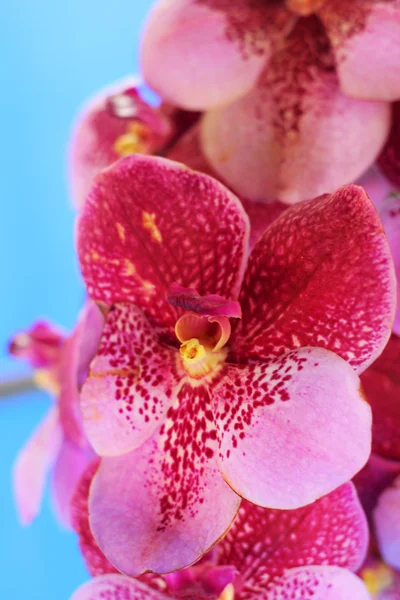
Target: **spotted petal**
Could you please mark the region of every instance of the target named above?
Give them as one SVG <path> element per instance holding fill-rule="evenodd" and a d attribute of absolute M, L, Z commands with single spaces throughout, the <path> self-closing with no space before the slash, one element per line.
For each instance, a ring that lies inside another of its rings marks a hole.
<path fill-rule="evenodd" d="M 62 442 L 62 431 L 60 426 L 58 408 L 52 408 L 20 452 L 15 462 L 13 474 L 14 492 L 20 519 L 23 524 L 30 524 L 37 515 L 39 511 L 48 472 L 56 459 Z"/>
<path fill-rule="evenodd" d="M 223 480 L 216 465 L 216 433 L 211 426 L 208 393 L 203 386 L 192 387 L 185 383 L 178 394 L 176 406 L 169 411 L 166 425 L 138 449 L 123 456 L 103 459 L 92 484 L 89 502 L 90 526 L 99 546 L 113 565 L 125 574 L 136 575 L 148 570 L 163 573 L 183 568 L 194 562 L 212 547 L 229 527 L 239 507 L 240 499 Z"/>
<path fill-rule="evenodd" d="M 144 33 L 141 56 L 142 69 L 146 80 L 162 97 L 175 104 L 193 110 L 199 110 L 226 103 L 244 94 L 253 86 L 271 51 L 271 46 L 289 27 L 294 18 L 282 7 L 270 5 L 259 0 L 251 3 L 245 0 L 230 2 L 218 0 L 160 0 L 150 14 Z"/>
<path fill-rule="evenodd" d="M 248 221 L 240 202 L 222 185 L 205 175 L 189 171 L 181 165 L 165 159 L 136 155 L 123 159 L 97 177 L 78 222 L 78 252 L 84 279 L 91 297 L 109 304 L 116 302 L 131 302 L 141 307 L 152 322 L 169 330 L 172 336 L 176 318 L 176 310 L 167 303 L 165 297 L 170 285 L 174 282 L 182 286 L 196 289 L 201 295 L 218 294 L 226 298 L 237 297 L 247 256 L 248 238 Z"/>
<path fill-rule="evenodd" d="M 108 574 L 96 577 L 78 588 L 71 597 L 70 600 L 101 600 L 105 599 L 110 600 L 166 600 L 170 597 L 151 588 L 136 579 L 130 578 L 120 574 Z"/>
<path fill-rule="evenodd" d="M 400 98 L 400 46 L 398 42 L 400 37 L 400 0 L 332 0 L 323 3 L 318 13 L 324 24 L 335 53 L 338 74 L 344 94 L 358 98 L 392 101 Z"/>
<path fill-rule="evenodd" d="M 340 185 L 354 181 L 373 164 L 385 143 L 390 127 L 390 105 L 384 102 L 372 102 L 349 98 L 340 89 L 329 44 L 321 25 L 314 17 L 300 20 L 280 51 L 276 52 L 253 91 L 235 102 L 209 111 L 203 118 L 201 136 L 204 153 L 211 166 L 239 195 L 256 200 L 279 200 L 291 204 L 333 190 Z"/>
<path fill-rule="evenodd" d="M 81 409 L 86 432 L 93 447 L 99 455 L 106 456 L 119 455 L 134 449 L 146 440 L 162 423 L 172 399 L 172 390 L 178 379 L 176 368 L 177 354 L 175 350 L 162 344 L 140 309 L 131 304 L 117 304 L 109 311 L 97 355 L 91 366 L 90 373 L 81 393 Z"/>
<path fill-rule="evenodd" d="M 238 494 L 256 504 L 272 508 L 293 509 L 310 503 L 351 478 L 366 462 L 370 453 L 371 435 L 371 412 L 367 403 L 362 399 L 358 377 L 346 362 L 333 353 L 317 348 L 302 348 L 262 364 L 227 368 L 225 375 L 213 389 L 213 400 L 219 440 L 219 465 L 225 479 Z"/>
<path fill-rule="evenodd" d="M 245 597 L 253 592 L 272 588 L 276 579 L 283 575 L 286 570 L 308 564 L 320 565 L 327 564 L 347 568 L 353 571 L 358 569 L 365 558 L 368 542 L 368 526 L 354 487 L 351 483 L 346 483 L 328 495 L 306 507 L 295 510 L 285 511 L 265 509 L 245 501 L 241 505 L 238 516 L 228 534 L 220 543 L 218 547 L 219 563 L 236 566 L 239 571 L 244 585 L 242 592 Z"/>
<path fill-rule="evenodd" d="M 400 479 L 397 479 L 392 486 L 383 492 L 380 497 L 374 513 L 374 521 L 380 550 L 386 562 L 395 568 L 400 569 Z"/>
<path fill-rule="evenodd" d="M 355 575 L 347 570 L 332 566 L 311 566 L 309 567 L 302 567 L 288 570 L 273 587 L 263 598 L 263 600 L 309 600 L 351 600 L 372 600 L 363 582 Z"/>
<path fill-rule="evenodd" d="M 395 276 L 386 238 L 374 207 L 363 190 L 356 186 L 345 186 L 333 194 L 323 196 L 291 208 L 272 224 L 254 249 L 249 260 L 240 298 L 243 316 L 234 335 L 233 347 L 242 360 L 279 355 L 286 350 L 307 345 L 324 347 L 342 356 L 359 372 L 366 368 L 381 352 L 389 337 L 395 308 Z"/>

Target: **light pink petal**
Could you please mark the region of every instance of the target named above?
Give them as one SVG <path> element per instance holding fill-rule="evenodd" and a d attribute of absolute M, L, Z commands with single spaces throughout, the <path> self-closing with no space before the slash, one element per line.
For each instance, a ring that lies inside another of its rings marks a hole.
<path fill-rule="evenodd" d="M 242 361 L 279 355 L 288 349 L 305 346 L 317 346 L 324 347 L 342 356 L 359 372 L 366 368 L 381 352 L 389 337 L 395 309 L 395 279 L 392 261 L 381 223 L 374 207 L 363 190 L 356 186 L 346 186 L 331 195 L 325 195 L 291 208 L 275 220 L 251 253 L 240 297 L 243 316 L 231 338 L 234 349 Z"/>
<path fill-rule="evenodd" d="M 45 321 L 38 321 L 31 326 L 28 330 L 20 332 L 14 335 L 9 344 L 9 351 L 14 357 L 24 359 L 35 369 L 58 369 L 64 338 L 64 333 L 57 327 L 52 324 Z"/>
<path fill-rule="evenodd" d="M 86 433 L 92 446 L 99 455 L 110 456 L 122 454 L 136 448 L 148 438 L 163 422 L 169 405 L 172 401 L 173 388 L 179 380 L 176 370 L 177 354 L 175 350 L 161 343 L 140 309 L 134 305 L 118 304 L 111 308 L 107 317 L 96 358 L 92 363 L 89 376 L 82 389 L 81 398 L 81 409 Z"/>
<path fill-rule="evenodd" d="M 378 169 L 375 166 L 370 169 L 357 181 L 357 185 L 363 187 L 379 212 L 384 204 L 388 196 L 392 191 L 392 186 L 388 180 L 384 177 Z"/>
<path fill-rule="evenodd" d="M 359 496 L 361 502 L 368 517 L 370 517 L 379 497 L 383 490 L 389 486 L 400 473 L 400 462 L 392 461 L 383 458 L 376 454 L 371 454 L 370 458 L 365 466 L 356 476 L 354 480 Z"/>
<path fill-rule="evenodd" d="M 392 104 L 392 126 L 388 140 L 378 160 L 379 165 L 383 172 L 396 188 L 400 190 L 400 102 Z"/>
<path fill-rule="evenodd" d="M 364 583 L 355 575 L 349 571 L 333 566 L 308 566 L 289 570 L 276 582 L 274 586 L 266 595 L 262 596 L 262 600 L 372 600 Z"/>
<path fill-rule="evenodd" d="M 400 461 L 400 337 L 392 335 L 387 345 L 378 359 L 362 374 L 361 379 L 366 398 L 371 406 L 373 414 L 373 451 L 385 458 Z"/>
<path fill-rule="evenodd" d="M 177 316 L 176 310 L 166 302 L 166 293 L 173 282 L 196 289 L 201 295 L 218 294 L 226 298 L 237 298 L 247 256 L 248 238 L 248 221 L 239 200 L 218 182 L 207 176 L 190 171 L 181 165 L 165 159 L 136 155 L 121 160 L 97 177 L 78 222 L 78 252 L 84 279 L 91 297 L 111 304 L 115 302 L 132 302 L 141 307 L 152 322 L 169 330 L 172 336 Z"/>
<path fill-rule="evenodd" d="M 79 319 L 77 328 L 78 334 L 77 353 L 78 351 L 78 388 L 81 388 L 88 375 L 91 362 L 95 356 L 99 345 L 102 332 L 104 325 L 105 319 L 99 307 L 94 302 L 88 299 L 83 309 Z"/>
<path fill-rule="evenodd" d="M 374 512 L 374 520 L 379 547 L 384 560 L 390 565 L 400 570 L 400 479 L 397 479 L 392 487 L 385 490 L 379 498 L 377 506 Z"/>
<path fill-rule="evenodd" d="M 136 152 L 150 154 L 161 148 L 172 135 L 172 125 L 169 119 L 161 113 L 159 109 L 151 106 L 141 98 L 138 89 L 140 82 L 138 77 L 126 78 L 103 90 L 87 102 L 81 111 L 74 128 L 69 151 L 69 173 L 74 203 L 77 209 L 81 209 L 94 177 L 102 170 L 123 156 Z"/>
<path fill-rule="evenodd" d="M 200 144 L 200 136 L 199 138 L 200 126 L 198 122 L 187 131 L 186 131 L 166 153 L 166 157 L 170 159 L 184 164 L 192 169 L 206 174 L 218 179 L 218 177 L 205 157 Z"/>
<path fill-rule="evenodd" d="M 58 408 L 52 408 L 27 442 L 18 455 L 13 470 L 13 481 L 15 498 L 20 519 L 23 524 L 28 525 L 38 515 L 48 472 L 52 466 L 58 454 L 62 441 L 62 432 L 59 421 Z"/>
<path fill-rule="evenodd" d="M 262 364 L 227 368 L 225 375 L 214 387 L 212 393 L 219 440 L 219 465 L 225 479 L 238 494 L 256 504 L 272 508 L 291 509 L 305 505 L 328 493 L 354 476 L 365 464 L 370 453 L 371 437 L 371 410 L 361 395 L 359 380 L 351 367 L 340 357 L 323 349 L 313 348 L 302 348 Z"/>
<path fill-rule="evenodd" d="M 83 473 L 89 464 L 93 459 L 94 453 L 88 448 L 83 449 L 66 439 L 65 439 L 62 445 L 52 472 L 52 492 L 55 509 L 59 519 L 63 525 L 69 528 L 71 527 L 71 509 L 70 505 L 72 496 Z"/>
<path fill-rule="evenodd" d="M 251 3 L 245 0 L 230 2 L 222 0 L 161 0 L 155 6 L 149 17 L 142 42 L 141 61 L 142 70 L 147 83 L 168 101 L 191 110 L 201 110 L 231 101 L 244 94 L 252 87 L 270 55 L 272 46 L 288 29 L 295 18 L 284 7 L 270 6 L 259 0 Z"/>
<path fill-rule="evenodd" d="M 384 102 L 372 102 L 348 98 L 340 89 L 329 44 L 321 25 L 314 17 L 300 20 L 281 51 L 276 53 L 263 73 L 255 89 L 246 96 L 231 104 L 209 111 L 203 118 L 201 136 L 203 151 L 211 166 L 239 195 L 256 200 L 279 200 L 291 204 L 333 190 L 340 185 L 354 181 L 373 164 L 385 142 L 390 129 L 390 105 Z"/>
<path fill-rule="evenodd" d="M 397 309 L 393 326 L 393 332 L 400 335 L 400 251 L 400 193 L 396 193 L 389 196 L 379 212 L 380 217 L 388 240 L 395 267 L 397 282 L 397 295 L 398 293 Z"/>
<path fill-rule="evenodd" d="M 344 93 L 350 96 L 372 100 L 380 100 L 393 101 L 400 98 L 400 47 L 399 43 L 400 33 L 400 0 L 326 0 L 318 12 L 334 49 L 340 83 Z"/>
<path fill-rule="evenodd" d="M 149 587 L 145 584 L 135 579 L 119 574 L 109 574 L 96 577 L 78 588 L 71 597 L 70 600 L 166 600 L 170 597 Z"/>
<path fill-rule="evenodd" d="M 200 385 L 193 387 L 185 382 L 178 393 L 174 407 L 169 410 L 165 426 L 138 449 L 122 456 L 103 459 L 92 484 L 89 501 L 90 526 L 99 546 L 113 565 L 125 574 L 136 575 L 149 570 L 158 573 L 165 573 L 186 567 L 201 557 L 223 536 L 233 520 L 239 507 L 240 499 L 223 480 L 216 465 L 217 446 L 216 435 L 209 406 L 210 400 L 206 388 Z"/>
<path fill-rule="evenodd" d="M 245 501 L 241 505 L 238 516 L 227 535 L 218 546 L 219 563 L 237 566 L 244 587 L 241 593 L 245 596 L 250 595 L 252 590 L 272 587 L 274 580 L 282 575 L 288 569 L 308 564 L 320 565 L 328 564 L 346 568 L 356 571 L 364 561 L 368 544 L 368 525 L 353 485 L 348 483 L 306 507 L 291 511 L 265 509 Z"/>

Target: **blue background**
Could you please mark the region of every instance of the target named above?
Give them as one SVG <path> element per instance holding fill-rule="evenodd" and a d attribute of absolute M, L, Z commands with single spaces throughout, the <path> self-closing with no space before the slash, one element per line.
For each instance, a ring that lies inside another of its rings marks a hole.
<path fill-rule="evenodd" d="M 100 88 L 127 74 L 137 71 L 139 35 L 142 23 L 152 2 L 148 0 L 116 0 L 109 2 L 94 0 L 71 0 L 64 2 L 49 0 L 9 0 L 2 4 L 0 39 L 0 112 L 1 116 L 0 171 L 0 267 L 1 281 L 0 308 L 0 365 L 2 377 L 17 366 L 6 359 L 5 343 L 14 331 L 27 327 L 40 316 L 69 328 L 73 325 L 83 298 L 83 290 L 75 257 L 73 241 L 74 212 L 69 199 L 65 163 L 66 148 L 72 122 L 81 103 Z M 46 411 L 49 401 L 43 393 L 35 392 L 0 401 L 0 596 L 6 600 L 67 600 L 74 589 L 89 577 L 77 548 L 75 535 L 62 530 L 53 517 L 47 493 L 41 515 L 29 529 L 18 525 L 11 492 L 11 466 L 17 452 Z"/>

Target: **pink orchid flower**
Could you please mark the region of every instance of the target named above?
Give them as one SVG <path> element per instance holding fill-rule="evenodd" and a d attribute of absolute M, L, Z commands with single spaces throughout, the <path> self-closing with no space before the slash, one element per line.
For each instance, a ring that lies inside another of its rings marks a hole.
<path fill-rule="evenodd" d="M 81 406 L 86 433 L 96 452 L 104 457 L 91 487 L 90 506 L 91 528 L 104 553 L 119 570 L 129 574 L 172 571 L 191 564 L 212 547 L 234 521 L 242 497 L 262 506 L 288 509 L 306 505 L 350 479 L 366 463 L 370 450 L 371 410 L 362 397 L 357 372 L 361 372 L 379 355 L 389 336 L 394 313 L 394 272 L 383 229 L 372 204 L 362 189 L 352 185 L 285 211 L 267 230 L 248 258 L 248 220 L 240 202 L 217 181 L 166 159 L 138 155 L 125 158 L 97 176 L 77 222 L 77 246 L 82 272 L 90 297 L 111 306 L 96 357 L 82 391 Z"/>
<path fill-rule="evenodd" d="M 96 350 L 103 319 L 98 309 L 93 303 L 89 303 L 83 312 L 77 325 L 71 336 L 67 337 L 54 327 L 44 322 L 38 322 L 30 330 L 15 335 L 10 344 L 10 351 L 14 356 L 25 359 L 37 370 L 35 376 L 37 383 L 56 397 L 56 403 L 50 410 L 17 457 L 14 468 L 14 488 L 17 507 L 20 519 L 23 524 L 30 524 L 39 512 L 48 472 L 52 469 L 52 488 L 55 510 L 61 522 L 68 527 L 70 523 L 70 509 L 69 505 L 72 493 L 82 473 L 94 455 L 83 430 L 79 407 L 78 387 L 86 376 L 87 367 Z"/>
<path fill-rule="evenodd" d="M 290 203 L 310 198 L 357 179 L 377 158 L 388 136 L 391 118 L 390 103 L 400 98 L 400 0 L 249 0 L 159 0 L 150 15 L 144 32 L 141 61 L 145 79 L 163 98 L 186 109 L 207 110 L 201 124 L 201 143 L 208 160 L 219 175 L 240 195 L 257 200 L 279 200 Z"/>
<path fill-rule="evenodd" d="M 385 561 L 390 565 L 400 570 L 400 477 L 398 477 L 391 486 L 385 489 L 379 497 L 374 513 L 374 521 L 376 533 L 380 551 Z"/>
<path fill-rule="evenodd" d="M 121 80 L 101 91 L 88 101 L 82 109 L 75 125 L 70 145 L 69 172 L 75 206 L 80 209 L 89 190 L 94 176 L 120 158 L 134 153 L 155 154 L 162 152 L 171 144 L 175 143 L 176 139 L 198 116 L 194 113 L 188 113 L 165 104 L 158 107 L 150 105 L 142 96 L 142 86 L 139 77 L 130 77 Z"/>
<path fill-rule="evenodd" d="M 365 557 L 368 543 L 368 526 L 353 485 L 349 482 L 309 506 L 291 511 L 265 509 L 246 502 L 242 503 L 237 519 L 227 535 L 207 556 L 190 568 L 163 576 L 146 574 L 136 579 L 119 574 L 102 553 L 91 532 L 88 513 L 90 483 L 99 464 L 92 464 L 84 474 L 74 496 L 73 503 L 74 527 L 79 535 L 81 548 L 89 570 L 95 579 L 81 587 L 73 596 L 73 600 L 99 600 L 107 590 L 109 600 L 120 598 L 123 590 L 126 598 L 156 600 L 172 598 L 189 598 L 193 600 L 242 600 L 298 598 L 308 600 L 312 592 L 314 600 L 365 599 L 369 598 L 361 582 L 350 572 L 359 569 Z"/>

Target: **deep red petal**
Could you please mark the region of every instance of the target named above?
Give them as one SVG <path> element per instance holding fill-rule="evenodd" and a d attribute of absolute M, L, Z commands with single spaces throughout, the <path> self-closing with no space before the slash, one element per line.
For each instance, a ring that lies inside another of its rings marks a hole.
<path fill-rule="evenodd" d="M 197 289 L 201 295 L 218 294 L 226 298 L 237 297 L 247 255 L 248 235 L 248 221 L 240 202 L 218 182 L 204 175 L 190 171 L 178 164 L 159 158 L 136 155 L 123 159 L 97 177 L 78 223 L 78 251 L 83 275 L 90 295 L 109 304 L 116 302 L 131 302 L 140 306 L 153 323 L 168 328 L 172 336 L 177 313 L 164 299 L 173 281 L 183 286 Z"/>
<path fill-rule="evenodd" d="M 386 176 L 399 190 L 400 188 L 400 102 L 398 102 L 393 104 L 392 115 L 392 128 L 387 142 L 378 160 L 379 165 Z"/>
<path fill-rule="evenodd" d="M 343 357 L 359 371 L 365 369 L 381 352 L 389 337 L 395 309 L 395 279 L 393 266 L 386 238 L 376 211 L 362 188 L 355 186 L 345 186 L 333 194 L 323 196 L 296 206 L 287 211 L 272 224 L 254 249 L 250 257 L 240 297 L 243 316 L 231 338 L 234 350 L 241 360 L 279 355 L 286 350 L 303 346 L 319 346 L 329 349 Z"/>

